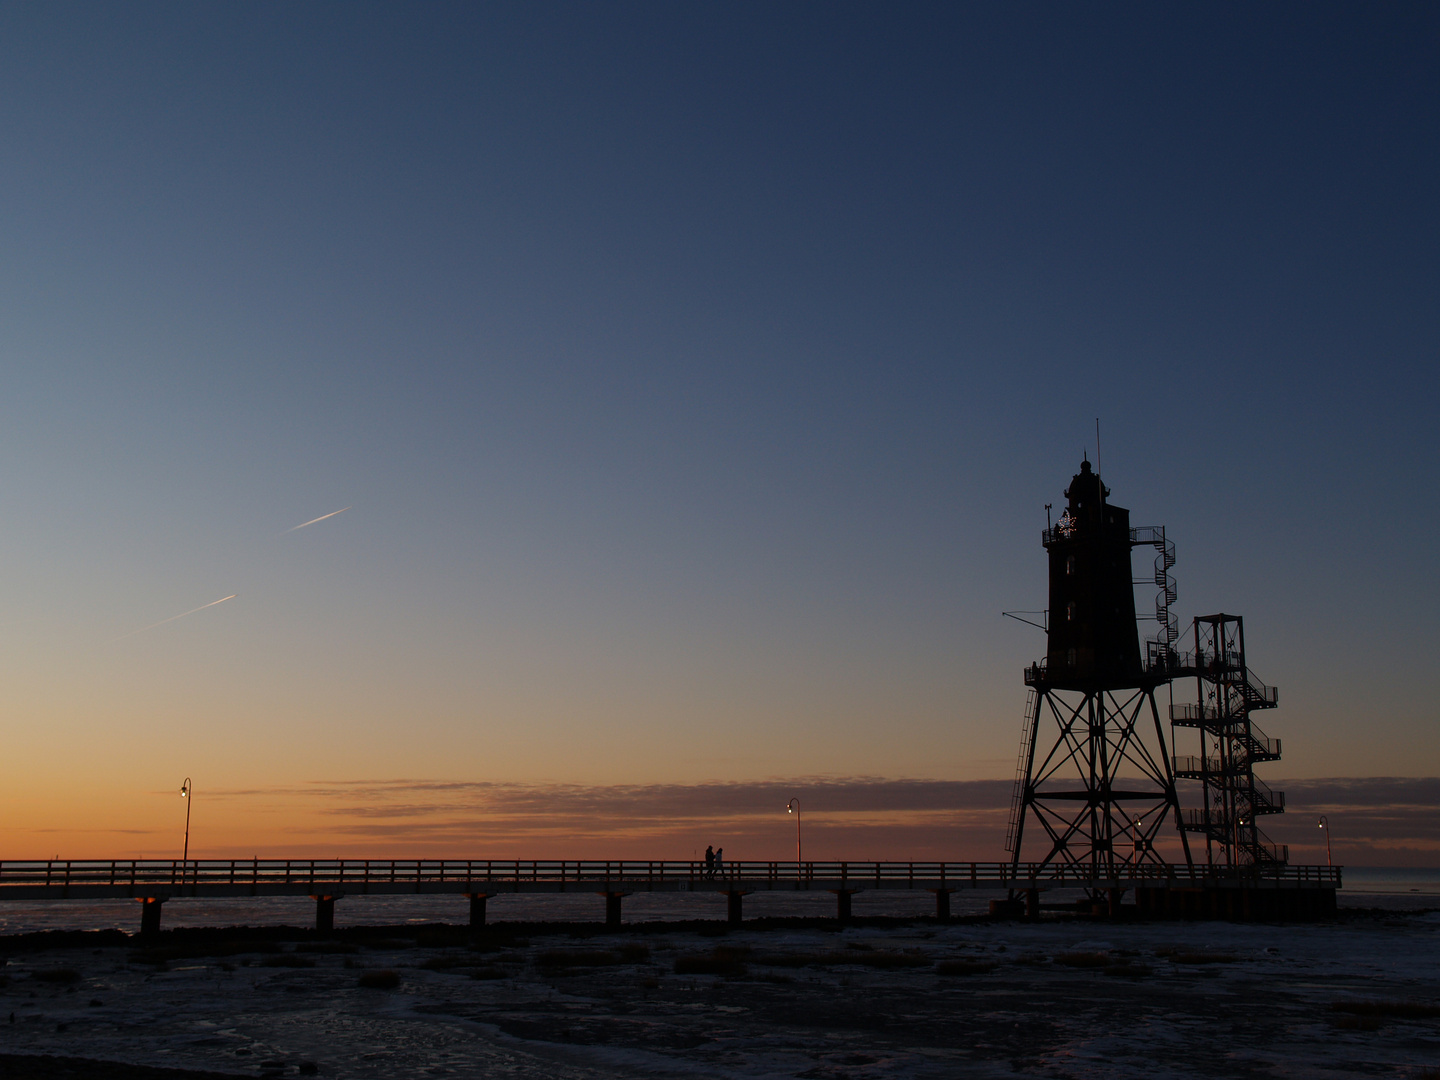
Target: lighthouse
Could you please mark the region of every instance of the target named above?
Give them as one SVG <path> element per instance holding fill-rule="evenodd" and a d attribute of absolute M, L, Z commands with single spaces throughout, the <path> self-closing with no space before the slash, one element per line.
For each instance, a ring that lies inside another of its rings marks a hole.
<path fill-rule="evenodd" d="M 1175 553 L 1160 527 L 1132 528 L 1128 510 L 1111 502 L 1101 478 L 1086 458 L 1065 491 L 1066 504 L 1058 522 L 1048 522 L 1041 539 L 1050 567 L 1046 657 L 1024 671 L 1029 692 L 1006 846 L 1018 873 L 1020 863 L 1085 865 L 1099 878 L 1114 877 L 1137 864 L 1165 862 L 1155 843 L 1159 836 L 1176 837 L 1187 864 L 1190 860 L 1169 752 L 1156 701 L 1156 688 L 1169 682 L 1174 659 L 1174 624 L 1168 610 L 1176 595 L 1169 573 Z M 1155 546 L 1156 619 L 1160 629 L 1142 657 L 1134 596 L 1132 547 Z"/>

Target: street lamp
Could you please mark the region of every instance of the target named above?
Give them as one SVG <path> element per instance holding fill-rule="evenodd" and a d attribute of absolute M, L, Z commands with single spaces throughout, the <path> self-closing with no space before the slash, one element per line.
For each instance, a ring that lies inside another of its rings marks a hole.
<path fill-rule="evenodd" d="M 186 819 L 184 845 L 184 852 L 181 859 L 188 867 L 188 843 L 190 823 L 190 812 L 193 801 L 193 787 L 191 779 L 186 777 L 179 793 L 182 798 L 186 799 Z"/>
<path fill-rule="evenodd" d="M 1330 831 L 1328 825 L 1328 818 L 1324 815 L 1319 816 L 1319 826 L 1325 833 L 1327 853 L 1327 866 L 1333 866 L 1333 861 L 1331 853 Z"/>
<path fill-rule="evenodd" d="M 798 797 L 792 797 L 787 804 L 787 813 L 794 814 L 796 821 L 797 876 L 800 872 L 800 866 L 802 862 L 800 803 Z"/>

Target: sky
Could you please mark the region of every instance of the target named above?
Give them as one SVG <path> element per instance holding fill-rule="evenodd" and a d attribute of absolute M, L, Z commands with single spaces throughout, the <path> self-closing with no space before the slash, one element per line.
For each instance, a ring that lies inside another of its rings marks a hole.
<path fill-rule="evenodd" d="M 1177 547 L 1180 621 L 1221 610 L 1244 615 L 1251 667 L 1282 696 L 1264 725 L 1286 750 L 1264 779 L 1308 793 L 1270 834 L 1316 850 L 1313 812 L 1327 809 L 1354 862 L 1440 861 L 1440 840 L 1416 823 L 1440 805 L 1436 676 L 1440 338 L 1440 15 L 1431 5 L 491 4 L 15 4 L 0 7 L 0 663 L 0 858 L 175 856 L 183 828 L 182 779 L 195 781 L 191 854 L 683 855 L 729 828 L 733 857 L 783 857 L 793 839 L 780 795 L 808 803 L 817 856 L 998 858 L 1026 695 L 1020 671 L 1044 652 L 1044 635 L 999 613 L 1045 606 L 1044 518 L 1087 453 L 1135 524 L 1164 524 Z"/>

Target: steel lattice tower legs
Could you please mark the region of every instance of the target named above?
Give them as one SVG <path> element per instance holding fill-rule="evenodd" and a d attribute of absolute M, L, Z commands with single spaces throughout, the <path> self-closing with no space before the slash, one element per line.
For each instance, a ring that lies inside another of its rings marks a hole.
<path fill-rule="evenodd" d="M 1153 686 L 1118 690 L 1073 691 L 1038 685 L 1030 713 L 1025 744 L 1028 750 L 1012 823 L 1012 866 L 1020 866 L 1027 823 L 1040 830 L 1039 843 L 1031 846 L 1038 858 L 1027 860 L 1043 867 L 1055 863 L 1088 866 L 1105 875 L 1143 863 L 1165 864 L 1154 842 L 1167 823 L 1176 829 L 1189 864 L 1188 840 L 1183 830 L 1175 783 Z"/>

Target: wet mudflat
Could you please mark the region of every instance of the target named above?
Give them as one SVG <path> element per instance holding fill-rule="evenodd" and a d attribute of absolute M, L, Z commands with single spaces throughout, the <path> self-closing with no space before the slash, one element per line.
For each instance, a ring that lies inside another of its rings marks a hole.
<path fill-rule="evenodd" d="M 6 961 L 0 993 L 0 1077 L 107 1076 L 101 1065 L 78 1069 L 72 1058 L 233 1075 L 369 1077 L 545 1077 L 694 1076 L 856 1078 L 977 1076 L 1110 1077 L 1440 1076 L 1440 913 L 1351 913 L 1331 924 L 1288 926 L 1045 920 L 1039 923 L 873 920 L 841 930 L 817 920 L 756 921 L 730 933 L 706 924 L 641 925 L 613 934 L 582 926 L 507 924 L 472 942 L 466 930 L 438 927 L 356 928 L 327 941 L 280 928 L 174 932 L 145 947 L 117 933 L 0 938 Z M 113 1072 L 126 1080 L 144 1080 L 144 1071 Z"/>

